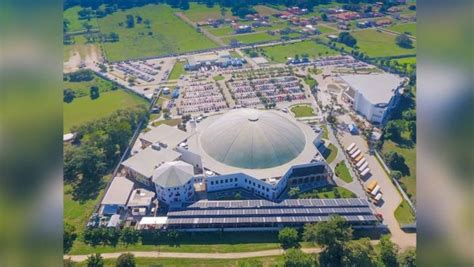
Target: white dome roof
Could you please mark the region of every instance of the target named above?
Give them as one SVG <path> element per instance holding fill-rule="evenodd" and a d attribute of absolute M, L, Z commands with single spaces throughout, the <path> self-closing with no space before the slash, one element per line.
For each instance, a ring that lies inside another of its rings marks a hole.
<path fill-rule="evenodd" d="M 159 185 L 164 188 L 171 187 L 175 187 L 185 185 L 194 175 L 194 170 L 193 166 L 187 163 L 180 161 L 173 161 L 171 162 L 167 162 L 163 164 L 155 170 L 152 179 L 154 183 Z"/>
<path fill-rule="evenodd" d="M 230 111 L 219 118 L 207 127 L 202 134 L 200 140 L 202 148 L 209 156 L 222 163 L 236 167 L 250 169 L 261 169 L 270 168 L 281 165 L 290 161 L 297 157 L 303 150 L 305 146 L 305 136 L 299 126 L 294 122 L 275 111 L 263 111 L 251 109 L 238 109 Z"/>

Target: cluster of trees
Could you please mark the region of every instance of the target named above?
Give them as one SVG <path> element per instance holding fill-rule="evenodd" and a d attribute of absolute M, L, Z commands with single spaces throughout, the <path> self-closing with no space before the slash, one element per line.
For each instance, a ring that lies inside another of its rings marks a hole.
<path fill-rule="evenodd" d="M 86 199 L 92 196 L 99 188 L 102 176 L 110 170 L 119 159 L 121 154 L 124 152 L 133 133 L 133 129 L 137 127 L 141 119 L 147 115 L 147 111 L 146 106 L 143 105 L 125 110 L 119 110 L 105 118 L 97 120 L 72 128 L 71 131 L 77 134 L 76 143 L 72 145 L 65 145 L 64 150 L 64 180 L 69 183 L 75 186 L 74 197 L 82 199 Z"/>
<path fill-rule="evenodd" d="M 357 41 L 349 32 L 343 32 L 339 33 L 338 39 L 337 41 L 346 45 L 350 47 L 354 47 L 356 45 Z"/>
<path fill-rule="evenodd" d="M 135 257 L 133 254 L 129 253 L 122 253 L 117 259 L 115 265 L 115 266 L 120 267 L 134 267 L 136 266 L 136 262 Z M 87 258 L 86 262 L 86 266 L 89 267 L 101 267 L 105 266 L 104 260 L 100 253 L 95 253 L 97 254 L 92 254 Z M 75 266 L 75 264 L 72 260 L 68 259 L 65 259 L 64 262 L 63 266 L 66 267 L 71 267 Z"/>
<path fill-rule="evenodd" d="M 94 79 L 94 72 L 88 69 L 83 69 L 72 73 L 65 74 L 63 77 L 64 82 L 65 81 L 76 82 L 81 82 L 90 81 Z"/>
<path fill-rule="evenodd" d="M 376 251 L 368 238 L 357 240 L 353 240 L 353 233 L 351 228 L 343 218 L 339 216 L 332 216 L 329 221 L 315 224 L 309 224 L 305 225 L 303 233 L 303 240 L 318 244 L 322 249 L 318 256 L 309 255 L 304 253 L 298 249 L 299 243 L 299 239 L 295 240 L 298 236 L 297 231 L 288 227 L 281 230 L 279 236 L 280 242 L 288 249 L 284 257 L 285 262 L 283 266 L 297 266 L 301 267 L 324 266 L 400 266 L 416 266 L 416 253 L 413 249 L 400 254 L 397 245 L 392 242 L 388 236 L 383 236 L 380 240 L 378 252 Z"/>
<path fill-rule="evenodd" d="M 395 40 L 397 45 L 403 48 L 413 48 L 413 43 L 411 39 L 410 39 L 408 35 L 404 34 L 401 34 L 397 36 Z"/>
<path fill-rule="evenodd" d="M 99 227 L 97 228 L 88 228 L 84 231 L 83 235 L 83 239 L 85 243 L 91 246 L 103 245 L 107 245 L 116 246 L 119 242 L 119 241 L 126 245 L 135 244 L 140 241 L 140 231 L 133 228 L 127 227 L 122 230 L 115 228 L 111 228 Z"/>

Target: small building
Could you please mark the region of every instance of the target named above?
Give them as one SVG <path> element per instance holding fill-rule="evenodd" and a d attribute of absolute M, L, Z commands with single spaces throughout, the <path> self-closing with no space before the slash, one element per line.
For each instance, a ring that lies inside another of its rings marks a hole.
<path fill-rule="evenodd" d="M 337 41 L 338 40 L 338 36 L 336 35 L 331 34 L 327 36 L 329 40 L 330 39 L 332 41 Z"/>
<path fill-rule="evenodd" d="M 135 184 L 128 179 L 124 177 L 116 176 L 112 181 L 103 199 L 102 200 L 101 205 L 100 214 L 107 215 L 112 215 L 118 213 L 125 208 L 126 204 Z"/>
<path fill-rule="evenodd" d="M 66 133 L 68 134 L 64 134 L 63 137 L 63 142 L 70 142 L 74 141 L 74 140 L 76 136 L 76 134 L 74 133 Z"/>
<path fill-rule="evenodd" d="M 155 185 L 157 196 L 158 199 L 169 205 L 180 205 L 180 204 L 190 200 L 194 194 L 194 167 L 191 165 L 182 161 L 175 161 L 171 162 L 166 162 L 154 171 L 152 180 Z"/>
<path fill-rule="evenodd" d="M 175 127 L 170 126 L 165 124 L 162 124 L 157 127 L 147 132 L 139 137 L 141 143 L 143 148 L 150 146 L 150 145 L 159 143 L 163 144 L 163 147 L 169 147 L 173 148 L 175 147 L 184 140 L 186 140 L 190 135 L 190 134 Z"/>
<path fill-rule="evenodd" d="M 355 124 L 349 124 L 348 127 L 349 132 L 353 135 L 354 135 L 358 134 L 358 130 Z"/>
<path fill-rule="evenodd" d="M 252 31 L 252 27 L 248 25 L 237 25 L 239 24 L 233 26 L 233 28 L 235 33 L 238 34 L 244 33 L 248 33 Z"/>
<path fill-rule="evenodd" d="M 137 216 L 143 216 L 149 213 L 151 209 L 152 203 L 155 196 L 155 193 L 151 191 L 146 190 L 142 188 L 138 188 L 132 191 L 132 193 L 127 204 L 127 209 L 128 207 L 131 211 L 132 215 Z"/>

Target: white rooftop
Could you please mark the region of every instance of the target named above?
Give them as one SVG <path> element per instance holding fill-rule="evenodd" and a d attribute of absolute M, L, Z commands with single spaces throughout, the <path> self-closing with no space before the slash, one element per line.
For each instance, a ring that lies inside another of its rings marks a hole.
<path fill-rule="evenodd" d="M 373 104 L 388 103 L 394 94 L 397 89 L 401 84 L 404 80 L 402 78 L 393 74 L 385 73 L 383 74 L 364 74 L 344 75 L 340 77 L 346 84 L 363 95 L 365 98 Z"/>
<path fill-rule="evenodd" d="M 157 127 L 140 136 L 139 138 L 148 142 L 152 143 L 156 143 L 158 142 L 166 144 L 170 149 L 175 147 L 184 140 L 188 138 L 190 134 L 175 127 L 170 126 L 165 124 L 162 124 Z"/>
<path fill-rule="evenodd" d="M 186 184 L 194 175 L 194 167 L 191 165 L 182 161 L 175 161 L 173 162 L 167 162 L 165 163 L 155 170 L 152 180 L 154 183 L 164 188 L 181 186 Z"/>
<path fill-rule="evenodd" d="M 134 185 L 133 182 L 124 177 L 115 177 L 112 182 L 107 191 L 101 203 L 103 205 L 124 205 L 126 204 Z"/>
<path fill-rule="evenodd" d="M 153 175 L 153 171 L 160 165 L 166 162 L 175 160 L 179 158 L 181 154 L 175 151 L 168 148 L 162 148 L 158 151 L 150 146 L 143 150 L 142 150 L 128 159 L 122 163 L 122 165 L 132 169 L 146 177 L 150 177 Z"/>
<path fill-rule="evenodd" d="M 161 217 L 144 217 L 140 220 L 139 225 L 161 225 L 166 224 L 167 220 L 167 217 L 163 216 L 159 216 Z"/>
<path fill-rule="evenodd" d="M 155 194 L 154 192 L 146 190 L 142 188 L 138 188 L 132 191 L 132 193 L 127 204 L 128 207 L 133 207 L 150 206 L 153 198 L 154 198 Z"/>

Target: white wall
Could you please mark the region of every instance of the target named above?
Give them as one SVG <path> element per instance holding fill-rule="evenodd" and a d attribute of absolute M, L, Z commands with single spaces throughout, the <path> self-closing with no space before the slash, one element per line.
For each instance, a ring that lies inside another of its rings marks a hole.
<path fill-rule="evenodd" d="M 155 185 L 157 195 L 157 199 L 164 202 L 168 204 L 180 202 L 185 202 L 189 200 L 194 194 L 194 178 L 192 178 L 189 182 L 184 185 L 176 187 L 164 188 L 156 184 Z M 179 194 L 179 196 L 176 195 Z"/>

